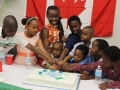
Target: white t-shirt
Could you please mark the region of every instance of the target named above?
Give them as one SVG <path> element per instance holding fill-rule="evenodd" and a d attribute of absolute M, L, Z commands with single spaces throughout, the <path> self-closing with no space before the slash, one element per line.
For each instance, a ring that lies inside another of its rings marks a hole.
<path fill-rule="evenodd" d="M 42 65 L 46 64 L 49 65 L 49 63 L 48 62 L 44 60 L 42 63 Z M 55 60 L 59 60 L 59 58 L 54 58 L 52 54 L 51 53 L 51 57 L 55 59 Z"/>
<path fill-rule="evenodd" d="M 0 27 L 0 53 L 3 52 L 1 53 L 6 53 L 13 47 L 17 44 L 23 47 L 24 47 L 29 43 L 27 41 L 20 36 L 20 34 L 18 34 L 18 31 L 13 37 L 9 37 L 3 38 L 2 35 L 2 27 Z"/>
<path fill-rule="evenodd" d="M 84 44 L 83 42 L 78 42 L 80 43 L 76 43 L 73 48 L 69 53 L 69 56 L 70 54 L 73 58 L 75 50 L 77 46 L 81 45 L 85 45 Z M 92 43 L 91 41 L 89 48 L 91 48 L 92 47 Z"/>

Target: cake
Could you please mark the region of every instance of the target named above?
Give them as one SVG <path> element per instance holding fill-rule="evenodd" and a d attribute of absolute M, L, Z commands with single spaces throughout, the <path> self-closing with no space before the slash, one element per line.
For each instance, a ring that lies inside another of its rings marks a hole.
<path fill-rule="evenodd" d="M 79 78 L 77 74 L 64 72 L 60 71 L 51 70 L 45 69 L 36 69 L 32 71 L 27 77 L 24 83 L 27 84 L 35 85 L 39 86 L 38 85 L 52 88 L 56 88 L 66 90 L 77 90 L 79 83 Z"/>

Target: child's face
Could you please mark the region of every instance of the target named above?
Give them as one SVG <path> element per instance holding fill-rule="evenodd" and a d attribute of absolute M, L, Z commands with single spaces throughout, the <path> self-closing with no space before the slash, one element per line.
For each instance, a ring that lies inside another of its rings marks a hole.
<path fill-rule="evenodd" d="M 3 26 L 4 34 L 8 36 L 8 37 L 12 37 L 16 34 L 17 30 L 18 27 L 16 26 L 9 26 L 8 28 Z"/>
<path fill-rule="evenodd" d="M 29 24 L 27 26 L 26 24 L 27 33 L 31 36 L 35 36 L 37 34 L 38 30 L 38 21 L 36 20 L 31 20 Z"/>
<path fill-rule="evenodd" d="M 90 30 L 86 28 L 86 29 L 81 30 L 81 36 L 80 34 L 81 41 L 86 42 L 86 41 L 90 41 L 92 37 Z"/>
<path fill-rule="evenodd" d="M 54 57 L 55 58 L 59 58 L 61 53 L 62 53 L 63 48 L 58 44 L 53 44 L 52 50 L 52 54 Z"/>
<path fill-rule="evenodd" d="M 75 21 L 71 21 L 69 24 L 69 27 L 72 33 L 77 34 L 79 34 L 81 29 L 81 25 L 76 19 Z"/>
<path fill-rule="evenodd" d="M 58 24 L 59 20 L 59 18 L 60 14 L 58 10 L 50 9 L 48 13 L 47 18 L 49 21 L 49 23 L 53 25 L 53 26 Z"/>
<path fill-rule="evenodd" d="M 74 60 L 77 64 L 78 63 L 84 59 L 84 56 L 82 51 L 78 49 L 76 49 L 74 53 Z"/>
<path fill-rule="evenodd" d="M 90 49 L 90 54 L 91 56 L 95 56 L 98 55 L 100 50 L 99 49 L 98 44 L 100 44 L 96 41 L 93 41 L 92 43 L 92 47 Z"/>
<path fill-rule="evenodd" d="M 114 67 L 116 63 L 117 62 L 112 62 L 107 58 L 109 57 L 107 57 L 103 54 L 102 53 L 103 65 L 103 66 L 107 68 L 112 67 Z"/>

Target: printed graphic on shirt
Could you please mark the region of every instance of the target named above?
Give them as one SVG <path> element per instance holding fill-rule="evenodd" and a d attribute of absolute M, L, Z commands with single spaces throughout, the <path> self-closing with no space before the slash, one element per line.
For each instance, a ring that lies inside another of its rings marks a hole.
<path fill-rule="evenodd" d="M 0 41 L 0 50 L 5 50 L 3 49 L 8 48 L 15 45 L 15 43 L 13 42 L 6 42 Z"/>

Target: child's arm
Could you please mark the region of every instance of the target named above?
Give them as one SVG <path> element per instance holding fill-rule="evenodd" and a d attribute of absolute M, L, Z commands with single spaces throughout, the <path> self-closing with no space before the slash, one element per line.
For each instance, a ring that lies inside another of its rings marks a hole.
<path fill-rule="evenodd" d="M 81 74 L 88 75 L 89 75 L 91 74 L 87 71 L 82 71 Z"/>
<path fill-rule="evenodd" d="M 68 39 L 64 48 L 64 49 L 61 54 L 59 60 L 62 61 L 68 53 L 73 47 L 77 42 L 75 39 L 76 39 L 72 34 L 68 36 Z"/>
<path fill-rule="evenodd" d="M 78 63 L 75 63 L 71 64 L 63 64 L 61 67 L 61 68 L 63 71 L 67 71 L 68 72 L 73 71 L 73 67 L 77 65 L 78 65 Z"/>
<path fill-rule="evenodd" d="M 59 60 L 62 61 L 65 57 L 69 51 L 69 49 L 68 48 L 64 48 L 64 49 L 61 54 Z"/>
<path fill-rule="evenodd" d="M 44 64 L 43 63 L 42 68 L 53 70 L 59 70 L 59 69 L 56 65 L 52 65 L 46 66 L 48 65 Z"/>
<path fill-rule="evenodd" d="M 67 57 L 64 58 L 63 62 L 66 62 L 70 60 L 71 58 L 72 60 L 72 56 L 69 54 L 68 53 Z"/>
<path fill-rule="evenodd" d="M 57 62 L 61 65 L 65 63 L 73 57 L 71 55 L 67 55 L 67 57 L 65 57 L 63 61 L 58 60 L 60 61 Z"/>
<path fill-rule="evenodd" d="M 66 65 L 65 64 L 60 68 L 64 71 L 69 71 L 67 72 L 73 71 L 73 67 L 74 67 L 76 66 L 80 64 L 78 63 L 75 63 Z"/>
<path fill-rule="evenodd" d="M 49 30 L 47 28 L 43 28 L 43 30 L 41 30 L 40 34 L 41 40 L 42 38 L 43 45 L 46 51 L 49 51 L 49 43 L 48 39 L 49 35 Z"/>
<path fill-rule="evenodd" d="M 89 64 L 80 65 L 80 64 L 75 66 L 75 67 L 72 68 L 73 71 L 80 71 L 78 72 L 85 71 L 92 70 L 92 71 L 96 69 L 99 64 L 101 66 L 102 65 L 102 61 L 98 62 Z"/>
<path fill-rule="evenodd" d="M 37 42 L 37 44 L 40 50 L 47 54 L 46 50 L 45 50 L 41 39 L 39 38 Z"/>
<path fill-rule="evenodd" d="M 96 78 L 93 76 L 83 74 L 80 75 L 81 80 L 88 80 Z"/>
<path fill-rule="evenodd" d="M 49 55 L 45 53 L 37 48 L 33 46 L 29 43 L 25 46 L 28 48 L 28 49 L 36 53 L 37 54 L 39 54 L 43 59 L 48 61 L 48 63 L 53 64 L 58 64 L 56 60 L 55 60 Z"/>
<path fill-rule="evenodd" d="M 37 48 L 37 47 L 34 46 L 29 43 L 24 39 L 20 36 L 21 35 L 17 33 L 17 35 L 15 36 L 17 36 L 16 40 L 16 44 L 18 44 L 23 47 L 25 47 L 37 54 L 39 54 L 39 55 L 50 63 L 53 64 L 58 64 L 56 60 L 55 60 L 45 53 Z"/>
<path fill-rule="evenodd" d="M 99 84 L 99 87 L 102 89 L 106 90 L 108 88 L 113 88 L 111 89 L 119 88 L 120 90 L 120 76 L 119 76 L 117 81 L 111 82 L 107 82 Z"/>
<path fill-rule="evenodd" d="M 68 37 L 64 36 L 62 38 L 62 42 L 66 43 L 68 39 Z"/>
<path fill-rule="evenodd" d="M 74 64 L 69 64 L 68 67 L 72 68 L 80 64 L 78 63 L 72 63 Z"/>

